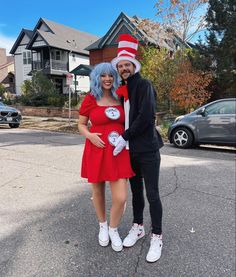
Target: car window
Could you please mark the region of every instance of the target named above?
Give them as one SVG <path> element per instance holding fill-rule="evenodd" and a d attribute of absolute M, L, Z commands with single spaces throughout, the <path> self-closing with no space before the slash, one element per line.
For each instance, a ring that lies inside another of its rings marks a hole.
<path fill-rule="evenodd" d="M 213 114 L 235 114 L 236 107 L 235 102 L 236 104 L 236 101 L 222 101 L 224 102 L 215 103 L 207 107 L 206 108 L 206 113 L 210 115 Z"/>

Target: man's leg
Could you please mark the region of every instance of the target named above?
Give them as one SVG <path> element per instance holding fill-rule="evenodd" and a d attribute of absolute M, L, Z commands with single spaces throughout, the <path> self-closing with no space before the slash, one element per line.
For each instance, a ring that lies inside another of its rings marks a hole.
<path fill-rule="evenodd" d="M 146 193 L 149 204 L 151 220 L 152 222 L 152 233 L 159 235 L 163 234 L 162 233 L 162 206 L 159 194 L 159 182 L 160 160 L 160 154 L 158 150 L 157 152 L 151 153 L 145 153 L 142 155 L 140 155 L 140 161 L 145 184 Z"/>
<path fill-rule="evenodd" d="M 143 181 L 138 160 L 136 160 L 136 155 L 132 154 L 131 155 L 131 164 L 134 171 L 136 175 L 134 177 L 130 178 L 130 182 L 132 194 L 133 216 L 133 225 L 125 239 L 124 238 L 123 245 L 126 247 L 130 247 L 134 245 L 140 238 L 144 237 L 145 233 L 145 231 L 143 225 L 143 213 L 145 202 L 144 203 L 143 186 Z"/>
<path fill-rule="evenodd" d="M 160 154 L 158 150 L 156 153 L 146 153 L 140 156 L 141 161 L 140 161 L 144 178 L 147 198 L 149 203 L 150 208 L 150 212 L 152 224 L 152 234 L 150 243 L 150 247 L 146 257 L 146 262 L 155 262 L 160 259 L 163 245 L 162 240 L 162 206 L 161 201 L 159 195 L 159 180 L 160 158 Z"/>
<path fill-rule="evenodd" d="M 143 224 L 143 212 L 145 204 L 143 188 L 143 180 L 139 163 L 137 155 L 133 154 L 130 154 L 131 158 L 131 165 L 136 175 L 133 177 L 129 179 L 131 187 L 132 195 L 133 216 L 133 223 L 142 224 Z"/>

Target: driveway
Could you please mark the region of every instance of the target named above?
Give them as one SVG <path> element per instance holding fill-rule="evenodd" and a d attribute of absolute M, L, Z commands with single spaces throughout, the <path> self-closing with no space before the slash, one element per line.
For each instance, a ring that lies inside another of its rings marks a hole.
<path fill-rule="evenodd" d="M 161 276 L 165 277 L 200 276 L 235 276 L 235 151 L 205 148 L 198 149 L 180 150 L 167 144 L 161 149 L 162 158 L 160 182 L 160 191 L 164 210 L 163 221 L 164 249 L 161 259 L 153 264 L 146 263 L 145 258 L 149 245 L 150 221 L 147 204 L 145 210 L 145 224 L 147 236 L 130 249 L 125 249 L 119 253 L 115 253 L 110 246 L 103 248 L 98 245 L 97 240 L 98 227 L 92 203 L 90 186 L 80 176 L 80 168 L 84 139 L 77 134 L 56 133 L 36 130 L 0 128 L 0 254 L 0 277 L 41 277 L 128 276 Z M 120 228 L 120 233 L 123 238 L 129 230 L 132 218 L 131 200 L 130 196 Z M 107 186 L 107 208 L 111 204 L 110 199 L 109 186 Z"/>

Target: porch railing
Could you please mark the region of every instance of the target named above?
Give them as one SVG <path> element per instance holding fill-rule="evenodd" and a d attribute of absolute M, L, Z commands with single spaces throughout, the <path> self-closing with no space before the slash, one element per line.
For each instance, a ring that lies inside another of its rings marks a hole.
<path fill-rule="evenodd" d="M 38 61 L 33 61 L 33 70 L 48 69 L 50 69 L 62 71 L 67 71 L 68 67 L 68 63 L 67 62 L 53 59 L 51 59 L 51 65 L 49 58 L 48 60 Z"/>

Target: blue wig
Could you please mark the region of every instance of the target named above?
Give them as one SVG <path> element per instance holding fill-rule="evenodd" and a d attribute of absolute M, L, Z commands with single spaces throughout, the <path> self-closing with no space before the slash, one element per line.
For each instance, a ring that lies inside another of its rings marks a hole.
<path fill-rule="evenodd" d="M 118 99 L 118 97 L 116 93 L 116 89 L 117 89 L 119 84 L 118 77 L 118 73 L 113 68 L 111 64 L 112 63 L 105 62 L 104 63 L 100 63 L 95 66 L 90 75 L 90 81 L 91 93 L 98 101 L 103 95 L 103 91 L 101 85 L 101 75 L 105 74 L 112 75 L 114 80 L 113 83 L 113 85 L 111 89 L 111 96 L 115 98 L 116 99 Z"/>

